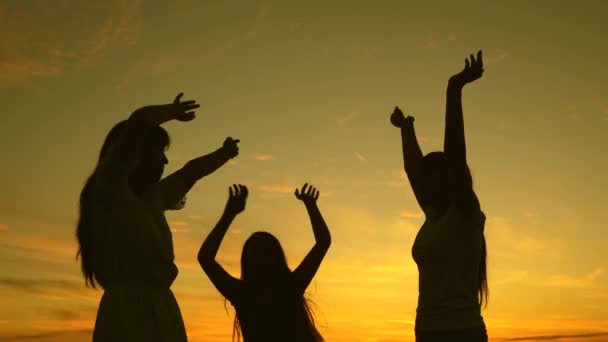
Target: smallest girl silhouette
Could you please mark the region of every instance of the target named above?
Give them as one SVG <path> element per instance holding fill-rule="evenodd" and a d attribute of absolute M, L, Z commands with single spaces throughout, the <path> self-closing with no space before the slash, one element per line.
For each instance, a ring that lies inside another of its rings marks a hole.
<path fill-rule="evenodd" d="M 312 342 L 325 341 L 315 326 L 313 313 L 304 296 L 304 292 L 316 273 L 331 243 L 331 236 L 316 203 L 320 193 L 313 187 L 305 184 L 300 191 L 295 190 L 295 196 L 304 203 L 310 217 L 316 242 L 314 246 L 296 269 L 292 272 L 288 267 L 284 252 L 279 241 L 271 233 L 260 231 L 253 233 L 245 243 L 241 258 L 241 280 L 232 277 L 215 259 L 222 240 L 229 226 L 236 216 L 244 210 L 248 191 L 244 185 L 233 185 L 229 190 L 229 198 L 222 216 L 201 247 L 198 256 L 199 263 L 217 289 L 235 307 L 236 313 L 233 330 L 233 341 L 236 333 L 239 342 L 242 333 L 244 342 L 273 341 Z"/>

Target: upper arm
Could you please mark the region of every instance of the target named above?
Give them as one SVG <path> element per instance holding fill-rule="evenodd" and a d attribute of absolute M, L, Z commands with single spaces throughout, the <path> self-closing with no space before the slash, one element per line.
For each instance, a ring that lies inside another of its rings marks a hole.
<path fill-rule="evenodd" d="M 418 203 L 421 208 L 423 207 L 423 179 L 422 164 L 421 159 L 417 161 L 412 161 L 408 164 L 406 163 L 405 171 L 413 192 Z"/>
<path fill-rule="evenodd" d="M 230 301 L 233 302 L 239 298 L 241 291 L 241 281 L 238 279 L 232 276 L 214 259 L 209 260 L 204 258 L 199 258 L 199 262 L 205 272 L 213 284 L 224 297 Z"/>
<path fill-rule="evenodd" d="M 294 276 L 294 280 L 296 288 L 297 293 L 303 293 L 306 289 L 314 277 L 329 247 L 329 245 L 326 246 L 318 244 L 316 244 L 309 252 L 297 268 L 293 272 Z"/>
<path fill-rule="evenodd" d="M 188 169 L 188 165 L 185 166 L 162 179 L 155 185 L 157 194 L 162 206 L 166 210 L 179 208 L 185 196 L 193 186 L 195 182 Z"/>

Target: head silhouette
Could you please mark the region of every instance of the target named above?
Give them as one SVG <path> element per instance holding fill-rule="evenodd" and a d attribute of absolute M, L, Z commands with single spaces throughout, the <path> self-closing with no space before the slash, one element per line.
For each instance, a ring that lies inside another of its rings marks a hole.
<path fill-rule="evenodd" d="M 137 155 L 131 160 L 126 162 L 135 164 L 129 175 L 129 184 L 134 193 L 140 193 L 144 191 L 150 186 L 159 181 L 164 170 L 164 166 L 168 161 L 164 153 L 170 142 L 168 133 L 162 127 L 156 126 L 149 129 L 145 134 Z M 103 227 L 97 227 L 95 218 L 92 214 L 92 208 L 97 198 L 93 196 L 93 174 L 87 179 L 80 196 L 80 213 L 76 233 L 79 245 L 77 255 L 81 260 L 81 267 L 87 286 L 95 287 L 95 281 L 101 283 L 95 264 L 100 256 L 100 249 L 95 242 L 97 241 L 95 233 L 95 229 L 103 229 Z M 106 137 L 99 154 L 98 165 L 104 160 L 126 132 L 128 121 L 121 121 L 112 128 Z M 183 199 L 180 204 L 176 204 L 176 208 L 183 205 Z"/>
<path fill-rule="evenodd" d="M 241 262 L 242 280 L 246 283 L 256 286 L 278 286 L 283 285 L 289 280 L 290 272 L 282 246 L 276 237 L 269 233 L 260 231 L 254 233 L 249 237 L 244 246 L 241 258 Z"/>
<path fill-rule="evenodd" d="M 164 169 L 164 165 L 168 163 L 165 153 L 166 149 L 169 147 L 170 141 L 168 133 L 161 126 L 153 126 L 146 132 L 139 148 L 138 155 L 133 156 L 133 160 L 127 161 L 135 164 L 131 171 L 129 178 L 129 182 L 135 192 L 140 192 L 144 190 L 161 179 Z M 119 140 L 126 131 L 128 123 L 126 120 L 120 122 L 113 127 L 108 134 L 105 140 L 100 153 L 99 160 L 103 160 L 109 149 L 116 145 Z"/>

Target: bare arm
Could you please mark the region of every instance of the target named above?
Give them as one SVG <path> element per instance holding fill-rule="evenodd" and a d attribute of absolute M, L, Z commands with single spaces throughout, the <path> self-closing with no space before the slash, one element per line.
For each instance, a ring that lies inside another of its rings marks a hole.
<path fill-rule="evenodd" d="M 423 155 L 418 142 L 413 124 L 415 119 L 411 116 L 405 117 L 400 109 L 396 107 L 391 117 L 391 122 L 397 127 L 401 128 L 401 136 L 403 156 L 404 165 L 404 169 L 418 203 L 422 208 L 422 175 L 422 161 Z"/>
<path fill-rule="evenodd" d="M 128 170 L 133 166 L 138 154 L 145 135 L 150 128 L 171 120 L 176 119 L 180 121 L 189 121 L 195 118 L 193 110 L 200 106 L 193 101 L 180 102 L 180 98 L 184 94 L 180 93 L 172 104 L 146 106 L 136 110 L 133 113 L 126 122 L 126 127 L 123 132 L 118 132 L 118 136 L 115 143 L 111 146 L 98 167 L 98 173 L 96 170 L 96 177 L 99 182 L 107 185 L 115 182 L 116 177 L 125 181 Z"/>
<path fill-rule="evenodd" d="M 219 248 L 228 228 L 236 216 L 244 210 L 246 199 L 248 192 L 247 188 L 242 185 L 233 185 L 229 191 L 229 199 L 223 214 L 219 221 L 202 244 L 198 254 L 198 260 L 202 268 L 214 285 L 223 296 L 232 302 L 240 296 L 241 281 L 233 277 L 215 260 Z"/>
<path fill-rule="evenodd" d="M 480 50 L 477 55 L 477 60 L 472 54 L 470 57 L 471 61 L 466 60 L 464 70 L 450 78 L 448 85 L 446 103 L 445 135 L 444 142 L 444 149 L 453 179 L 451 183 L 453 197 L 462 209 L 473 203 L 472 183 L 467 166 L 466 153 L 465 134 L 462 104 L 462 90 L 465 85 L 481 77 L 483 70 L 482 54 Z"/>
<path fill-rule="evenodd" d="M 331 244 L 331 236 L 328 228 L 324 220 L 316 203 L 320 193 L 313 187 L 305 184 L 299 192 L 296 188 L 295 193 L 296 197 L 304 202 L 310 218 L 315 238 L 315 244 L 300 264 L 294 271 L 294 276 L 296 289 L 296 293 L 303 293 L 306 289 L 314 277 L 323 259 Z"/>
<path fill-rule="evenodd" d="M 237 143 L 240 141 L 228 137 L 225 141 L 222 147 L 211 153 L 206 155 L 189 161 L 183 167 L 160 181 L 158 187 L 164 208 L 172 208 L 186 195 L 198 180 L 209 175 L 214 172 L 222 166 L 229 160 L 238 155 L 238 148 Z"/>

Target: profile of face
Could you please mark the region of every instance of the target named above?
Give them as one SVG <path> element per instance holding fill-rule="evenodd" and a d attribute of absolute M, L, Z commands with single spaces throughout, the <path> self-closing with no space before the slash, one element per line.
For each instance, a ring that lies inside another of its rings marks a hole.
<path fill-rule="evenodd" d="M 268 283 L 272 282 L 289 271 L 284 252 L 278 239 L 268 232 L 255 232 L 249 237 L 244 246 L 241 258 L 242 280 L 255 283 Z"/>
<path fill-rule="evenodd" d="M 151 130 L 142 143 L 136 165 L 131 174 L 132 178 L 137 180 L 138 183 L 145 186 L 153 184 L 159 181 L 162 177 L 165 166 L 168 162 L 165 152 L 168 146 L 168 135 L 162 128 L 158 127 Z"/>

